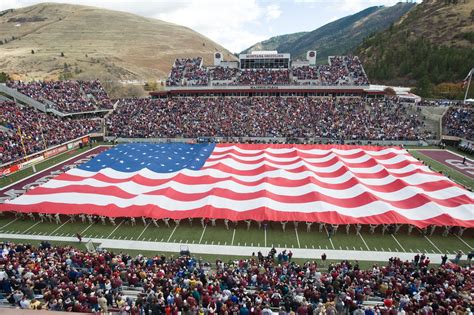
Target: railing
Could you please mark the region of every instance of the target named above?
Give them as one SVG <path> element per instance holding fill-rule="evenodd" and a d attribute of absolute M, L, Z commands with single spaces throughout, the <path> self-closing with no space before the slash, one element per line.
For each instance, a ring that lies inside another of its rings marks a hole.
<path fill-rule="evenodd" d="M 33 99 L 33 98 L 27 96 L 21 93 L 14 89 L 8 87 L 4 84 L 0 84 L 0 92 L 2 92 L 8 95 L 21 102 L 29 105 L 36 108 L 37 109 L 44 112 L 48 112 L 47 111 L 46 105 Z"/>

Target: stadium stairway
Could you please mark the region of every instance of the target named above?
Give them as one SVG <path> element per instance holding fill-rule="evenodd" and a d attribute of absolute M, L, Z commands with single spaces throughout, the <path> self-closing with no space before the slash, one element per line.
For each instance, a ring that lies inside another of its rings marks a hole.
<path fill-rule="evenodd" d="M 21 93 L 14 89 L 8 87 L 4 84 L 0 84 L 0 93 L 3 93 L 11 97 L 16 100 L 26 104 L 35 108 L 43 112 L 47 112 L 47 110 L 46 105 L 31 98 Z"/>

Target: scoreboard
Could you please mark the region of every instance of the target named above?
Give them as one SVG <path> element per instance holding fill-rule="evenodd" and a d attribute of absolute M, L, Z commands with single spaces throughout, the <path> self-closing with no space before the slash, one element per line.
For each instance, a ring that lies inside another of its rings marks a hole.
<path fill-rule="evenodd" d="M 240 69 L 288 69 L 290 66 L 290 62 L 291 58 L 289 53 L 279 53 L 276 51 L 254 51 L 249 54 L 240 54 L 239 59 Z"/>

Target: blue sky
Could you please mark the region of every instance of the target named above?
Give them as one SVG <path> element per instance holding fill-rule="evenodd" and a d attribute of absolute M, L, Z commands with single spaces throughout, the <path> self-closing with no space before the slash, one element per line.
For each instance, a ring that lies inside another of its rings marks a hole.
<path fill-rule="evenodd" d="M 217 42 L 233 52 L 239 52 L 257 42 L 273 36 L 303 31 L 309 31 L 342 17 L 352 14 L 371 6 L 384 5 L 388 6 L 396 4 L 398 0 L 334 0 L 330 1 L 318 0 L 285 0 L 281 1 L 255 0 L 160 0 L 153 1 L 148 0 L 64 0 L 60 1 L 51 0 L 47 2 L 57 2 L 97 6 L 109 9 L 124 11 L 163 20 L 190 27 Z M 42 2 L 37 0 L 0 0 L 0 10 L 22 7 Z"/>

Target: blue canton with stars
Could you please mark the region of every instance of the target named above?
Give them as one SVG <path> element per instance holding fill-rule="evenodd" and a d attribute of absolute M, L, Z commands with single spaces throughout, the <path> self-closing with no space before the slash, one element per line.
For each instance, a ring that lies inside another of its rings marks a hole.
<path fill-rule="evenodd" d="M 208 158 L 214 149 L 215 144 L 196 144 L 174 143 L 159 144 L 141 143 L 136 143 L 132 144 L 122 144 L 117 146 L 98 155 L 88 162 L 78 167 L 87 171 L 97 172 L 105 168 L 111 168 L 118 171 L 125 172 L 135 172 L 140 170 L 146 168 L 158 173 L 164 173 L 175 172 L 185 168 L 196 170 L 200 169 Z"/>

